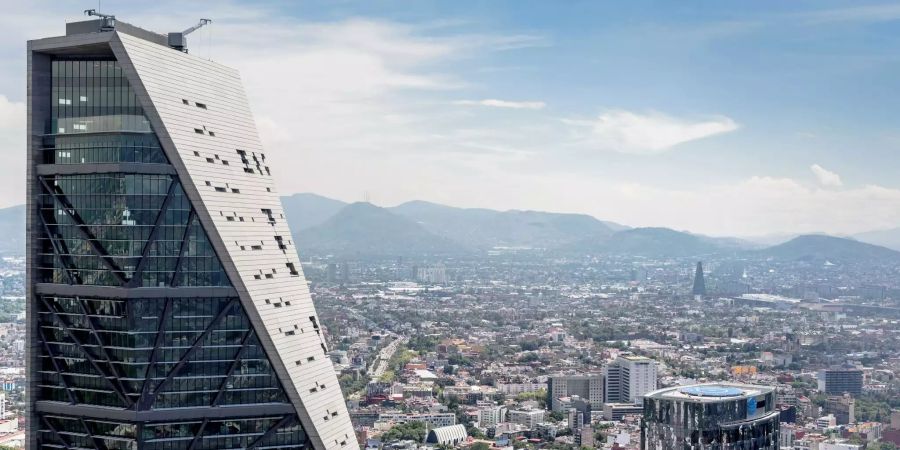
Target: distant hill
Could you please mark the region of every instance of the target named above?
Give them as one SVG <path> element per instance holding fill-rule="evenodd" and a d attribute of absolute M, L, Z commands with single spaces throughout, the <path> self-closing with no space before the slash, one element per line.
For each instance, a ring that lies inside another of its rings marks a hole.
<path fill-rule="evenodd" d="M 857 234 L 852 237 L 855 239 L 867 243 L 881 246 L 900 251 L 900 228 L 894 228 L 892 229 L 872 231 Z"/>
<path fill-rule="evenodd" d="M 584 239 L 593 239 L 604 240 L 613 234 L 614 230 L 608 225 L 590 216 L 581 214 L 567 214 L 517 210 L 501 211 L 473 208 L 458 208 L 422 201 L 411 201 L 389 209 L 390 211 L 414 221 L 436 235 L 442 236 L 474 249 L 485 250 L 497 247 L 521 247 L 543 249 L 556 249 Z"/>
<path fill-rule="evenodd" d="M 754 243 L 734 238 L 714 238 L 660 227 L 632 228 L 598 220 L 588 215 L 511 210 L 506 211 L 472 208 L 459 208 L 421 201 L 411 201 L 392 208 L 383 208 L 367 203 L 348 203 L 309 193 L 302 193 L 282 197 L 286 217 L 296 235 L 301 254 L 334 255 L 349 257 L 374 257 L 477 254 L 496 247 L 523 247 L 575 254 L 604 253 L 651 257 L 690 257 L 714 254 L 733 254 L 751 258 L 774 258 L 779 260 L 843 263 L 900 263 L 900 228 L 857 234 L 856 240 L 819 234 L 798 236 L 780 244 L 760 249 L 760 240 Z M 0 232 L 6 238 L 0 241 L 0 254 L 25 254 L 25 205 L 0 209 Z"/>
<path fill-rule="evenodd" d="M 347 205 L 345 202 L 310 193 L 299 193 L 288 196 L 281 197 L 282 202 L 286 219 L 294 231 L 319 225 L 335 215 L 339 211 Z"/>
<path fill-rule="evenodd" d="M 25 255 L 25 231 L 26 227 L 25 218 L 25 205 L 16 205 L 16 206 L 0 209 L 0 236 L 4 236 L 0 241 L 0 252 L 7 254 L 12 254 Z"/>
<path fill-rule="evenodd" d="M 835 237 L 823 235 L 802 235 L 782 244 L 759 251 L 762 256 L 784 260 L 796 260 L 823 263 L 827 261 L 834 263 L 865 263 L 869 262 L 880 263 L 900 263 L 900 252 L 883 247 L 857 241 L 852 239 Z"/>
<path fill-rule="evenodd" d="M 681 257 L 696 256 L 733 251 L 735 246 L 730 240 L 711 238 L 665 228 L 650 227 L 648 228 L 636 228 L 617 232 L 605 242 L 593 243 L 593 249 L 615 254 L 654 257 Z"/>
<path fill-rule="evenodd" d="M 632 227 L 614 222 L 601 220 L 600 222 L 608 227 L 611 231 L 615 232 L 622 231 L 630 229 L 632 229 Z"/>
<path fill-rule="evenodd" d="M 383 257 L 433 255 L 457 255 L 466 253 L 466 249 L 457 243 L 432 233 L 419 224 L 385 209 L 368 203 L 359 202 L 347 205 L 330 218 L 318 225 L 297 231 L 295 237 L 298 243 L 301 255 L 332 255 L 348 257 Z"/>

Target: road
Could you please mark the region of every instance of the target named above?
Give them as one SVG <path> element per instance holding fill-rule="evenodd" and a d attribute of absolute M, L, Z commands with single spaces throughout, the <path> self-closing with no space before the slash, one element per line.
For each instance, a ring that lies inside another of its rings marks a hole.
<path fill-rule="evenodd" d="M 400 346 L 408 341 L 408 337 L 401 337 L 396 339 L 380 350 L 378 356 L 374 359 L 367 372 L 368 372 L 370 379 L 375 380 L 379 379 L 387 369 L 390 360 Z"/>

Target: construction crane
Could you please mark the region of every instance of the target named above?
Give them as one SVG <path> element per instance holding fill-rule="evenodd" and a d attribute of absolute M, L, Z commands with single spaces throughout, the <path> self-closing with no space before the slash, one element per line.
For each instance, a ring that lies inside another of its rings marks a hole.
<path fill-rule="evenodd" d="M 211 19 L 202 18 L 197 24 L 181 32 L 172 32 L 168 33 L 168 45 L 173 48 L 187 53 L 187 47 L 186 36 L 200 28 L 212 22 Z"/>
<path fill-rule="evenodd" d="M 93 9 L 88 9 L 84 11 L 84 15 L 91 16 L 95 16 L 99 17 L 102 22 L 101 27 L 101 31 L 111 31 L 115 29 L 115 16 L 101 13 Z"/>

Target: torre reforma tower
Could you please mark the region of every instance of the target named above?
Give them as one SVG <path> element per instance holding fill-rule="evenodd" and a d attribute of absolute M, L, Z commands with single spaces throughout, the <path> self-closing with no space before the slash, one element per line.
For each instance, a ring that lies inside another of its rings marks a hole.
<path fill-rule="evenodd" d="M 359 448 L 349 417 L 274 183 L 274 157 L 262 148 L 238 71 L 169 46 L 168 37 L 107 18 L 67 24 L 66 35 L 28 42 L 28 213 L 28 449 L 84 448 L 149 450 Z M 278 148 L 274 155 L 296 149 Z"/>

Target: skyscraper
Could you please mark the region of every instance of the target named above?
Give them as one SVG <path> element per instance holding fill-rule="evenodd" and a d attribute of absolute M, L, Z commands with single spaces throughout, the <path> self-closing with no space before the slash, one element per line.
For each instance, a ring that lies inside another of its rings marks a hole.
<path fill-rule="evenodd" d="M 695 277 L 694 275 L 692 294 L 696 297 L 701 297 L 706 295 L 706 288 L 704 275 L 702 263 L 698 261 L 696 266 Z"/>
<path fill-rule="evenodd" d="M 357 448 L 356 439 L 273 181 L 270 158 L 263 151 L 237 71 L 168 46 L 168 37 L 109 19 L 66 24 L 66 35 L 28 42 L 28 448 L 222 449 L 227 448 Z"/>
<path fill-rule="evenodd" d="M 562 405 L 559 399 L 565 397 L 576 395 L 589 402 L 593 410 L 601 411 L 603 404 L 603 392 L 604 386 L 603 375 L 599 374 L 590 374 L 588 375 L 556 375 L 548 377 L 547 398 L 547 403 L 553 411 L 561 411 Z"/>
<path fill-rule="evenodd" d="M 818 374 L 818 390 L 829 395 L 841 395 L 845 392 L 857 397 L 861 395 L 864 382 L 864 379 L 862 370 L 851 368 L 833 368 L 820 370 Z"/>
<path fill-rule="evenodd" d="M 657 389 L 658 377 L 658 363 L 652 359 L 646 357 L 629 355 L 619 357 L 604 368 L 605 390 L 604 403 L 626 403 L 641 404 L 644 394 Z"/>

